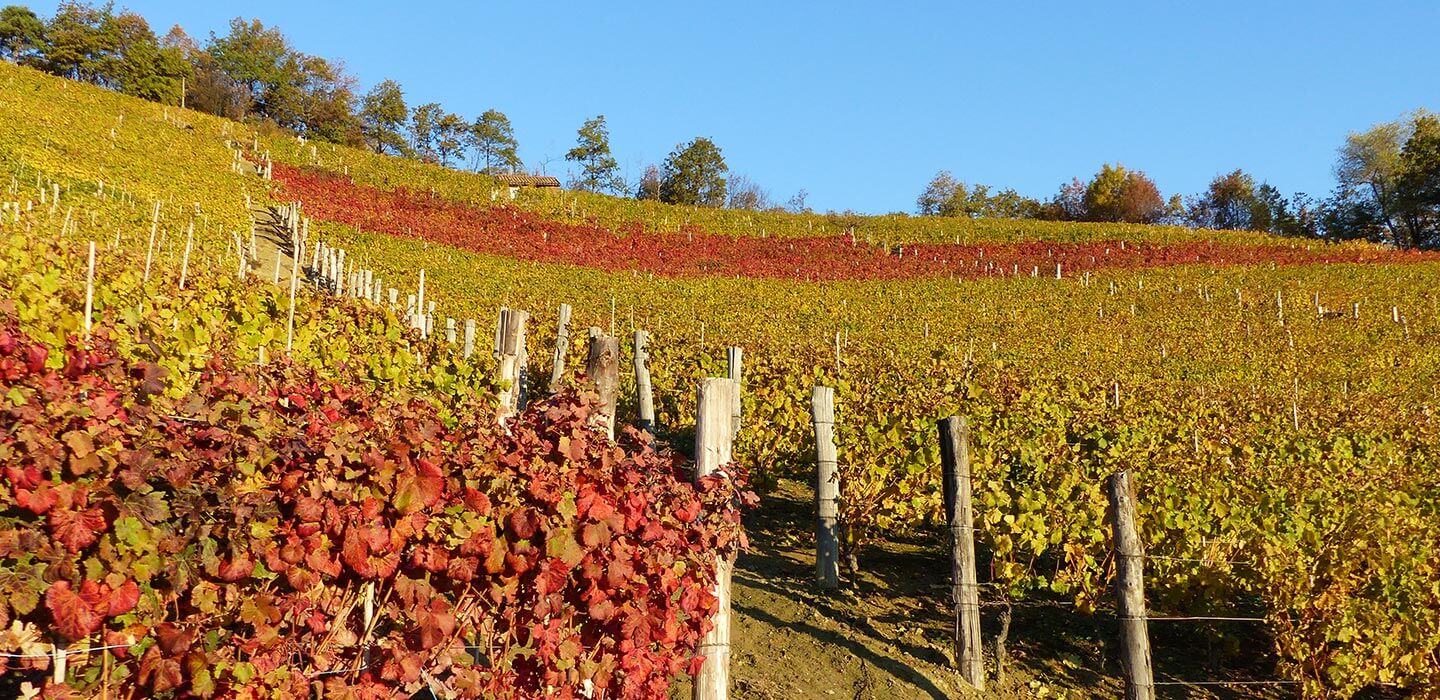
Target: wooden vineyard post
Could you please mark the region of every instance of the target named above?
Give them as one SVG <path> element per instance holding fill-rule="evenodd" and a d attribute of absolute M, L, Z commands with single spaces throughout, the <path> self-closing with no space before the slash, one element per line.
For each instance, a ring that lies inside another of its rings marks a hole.
<path fill-rule="evenodd" d="M 599 397 L 599 403 L 592 415 L 596 424 L 607 432 L 609 437 L 613 439 L 615 432 L 616 396 L 619 380 L 619 346 L 618 339 L 594 333 L 589 339 L 586 374 Z"/>
<path fill-rule="evenodd" d="M 1143 587 L 1143 553 L 1135 520 L 1135 508 L 1129 471 L 1118 471 L 1110 477 L 1107 489 L 1111 508 L 1113 539 L 1117 565 L 1116 588 L 1118 615 L 1121 629 L 1122 661 L 1126 683 L 1125 700 L 1154 700 L 1154 688 L 1150 645 L 1149 647 Z"/>
<path fill-rule="evenodd" d="M 839 584 L 838 510 L 837 455 L 834 439 L 834 388 L 817 386 L 812 389 L 812 420 L 815 437 L 817 465 L 816 490 L 817 506 L 816 555 L 816 578 L 818 587 L 825 589 L 836 589 Z"/>
<path fill-rule="evenodd" d="M 956 659 L 963 679 L 977 690 L 983 690 L 985 678 L 980 629 L 978 588 L 976 575 L 969 445 L 970 432 L 967 419 L 952 416 L 938 421 L 947 523 L 951 532 L 951 565 L 955 611 L 953 637 Z"/>
<path fill-rule="evenodd" d="M 528 313 L 518 310 L 502 309 L 498 326 L 499 379 L 504 387 L 499 392 L 499 419 L 502 425 L 522 408 L 522 370 L 524 359 L 525 329 Z"/>
<path fill-rule="evenodd" d="M 731 412 L 731 427 L 737 437 L 741 426 L 743 383 L 743 348 L 736 346 L 728 346 L 726 350 L 728 378 L 735 382 L 736 387 Z"/>
<path fill-rule="evenodd" d="M 726 378 L 705 378 L 700 381 L 697 404 L 695 457 L 696 461 L 695 481 L 718 472 L 723 475 L 722 467 L 732 460 L 733 428 L 731 424 L 731 409 L 737 388 L 733 380 Z M 730 646 L 730 586 L 733 563 L 728 556 L 717 556 L 716 588 L 717 608 L 712 628 L 703 639 L 698 650 L 704 661 L 693 683 L 693 700 L 724 700 L 728 699 Z"/>
<path fill-rule="evenodd" d="M 552 360 L 552 373 L 549 385 L 552 392 L 558 389 L 563 378 L 565 359 L 569 347 L 568 326 L 571 316 L 572 310 L 569 304 L 562 303 L 559 308 L 559 316 L 555 349 Z"/>
<path fill-rule="evenodd" d="M 634 335 L 633 362 L 636 380 L 637 402 L 637 427 L 648 433 L 655 433 L 655 421 L 651 380 L 648 364 L 649 355 L 648 350 L 648 332 L 641 330 L 635 330 Z"/>

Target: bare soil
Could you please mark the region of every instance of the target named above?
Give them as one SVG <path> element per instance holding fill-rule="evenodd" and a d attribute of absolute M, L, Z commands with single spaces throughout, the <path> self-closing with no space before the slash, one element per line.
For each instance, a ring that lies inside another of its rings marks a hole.
<path fill-rule="evenodd" d="M 1084 615 L 1060 598 L 1016 602 L 1007 641 L 1008 661 L 1005 680 L 996 682 L 992 641 L 999 629 L 999 608 L 982 593 L 982 629 L 986 639 L 987 687 L 983 694 L 969 689 L 953 667 L 949 573 L 946 545 L 940 532 L 908 538 L 896 537 L 861 554 L 859 575 L 850 575 L 840 591 L 822 592 L 814 584 L 814 507 L 808 485 L 783 479 L 746 520 L 752 550 L 738 557 L 733 583 L 732 696 L 739 699 L 844 698 L 852 700 L 974 698 L 1123 698 L 1116 625 L 1108 614 Z M 1244 647 L 1261 650 L 1249 657 L 1232 654 L 1220 665 L 1199 633 L 1151 629 L 1157 681 L 1275 679 L 1267 639 L 1245 640 Z M 1159 698 L 1295 698 L 1294 686 L 1168 686 L 1157 688 Z M 682 680 L 671 697 L 690 698 L 690 685 Z"/>

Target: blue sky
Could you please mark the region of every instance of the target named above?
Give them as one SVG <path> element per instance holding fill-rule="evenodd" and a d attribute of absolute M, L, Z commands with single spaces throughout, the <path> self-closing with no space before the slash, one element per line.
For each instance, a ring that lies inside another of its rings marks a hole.
<path fill-rule="evenodd" d="M 915 197 L 938 169 L 949 169 L 959 178 L 1047 198 L 1072 176 L 1086 177 L 1108 161 L 1146 170 L 1165 193 L 1198 193 L 1214 175 L 1240 167 L 1286 191 L 1324 195 L 1332 186 L 1331 164 L 1344 135 L 1420 107 L 1440 110 L 1439 2 L 1121 2 L 666 3 L 462 2 L 419 3 L 132 0 L 123 4 L 147 17 L 158 34 L 177 22 L 199 40 L 241 15 L 279 26 L 300 51 L 343 60 L 365 89 L 386 77 L 400 81 L 412 105 L 434 100 L 469 119 L 492 107 L 511 116 L 525 162 L 563 177 L 576 129 L 588 116 L 606 114 L 615 153 L 630 180 L 681 142 L 705 135 L 720 145 L 733 173 L 748 175 L 782 202 L 803 187 L 816 210 L 913 211 Z"/>

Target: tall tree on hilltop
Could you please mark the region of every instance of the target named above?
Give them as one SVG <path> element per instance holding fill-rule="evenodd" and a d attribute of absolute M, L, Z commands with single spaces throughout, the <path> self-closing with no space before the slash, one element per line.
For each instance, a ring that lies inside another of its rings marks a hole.
<path fill-rule="evenodd" d="M 1399 180 L 1398 214 L 1404 226 L 1410 230 L 1414 245 L 1422 247 L 1440 247 L 1440 118 L 1433 114 L 1422 112 L 1414 116 L 1411 133 L 1402 150 Z"/>
<path fill-rule="evenodd" d="M 754 211 L 763 211 L 775 208 L 770 192 L 760 185 L 744 175 L 730 177 L 727 183 L 727 189 L 729 193 L 729 200 L 726 206 L 731 209 Z"/>
<path fill-rule="evenodd" d="M 378 153 L 389 153 L 395 155 L 405 155 L 409 153 L 409 147 L 403 134 L 409 114 L 401 86 L 396 81 L 387 79 L 373 87 L 362 99 L 360 115 L 363 133 L 367 146 Z"/>
<path fill-rule="evenodd" d="M 221 70 L 210 53 L 202 49 L 179 25 L 175 25 L 160 41 L 162 48 L 175 50 L 188 63 L 191 78 L 185 82 L 185 103 L 189 108 L 232 119 L 239 119 L 245 116 L 249 103 L 248 94 Z"/>
<path fill-rule="evenodd" d="M 448 166 L 452 157 L 462 153 L 465 143 L 466 135 L 469 131 L 469 126 L 462 117 L 453 113 L 445 113 L 435 122 L 433 143 L 435 152 L 441 165 Z"/>
<path fill-rule="evenodd" d="M 16 63 L 27 64 L 37 62 L 41 51 L 45 43 L 45 23 L 31 10 L 27 6 L 11 5 L 0 9 L 0 57 Z"/>
<path fill-rule="evenodd" d="M 124 12 L 114 18 L 117 53 L 106 70 L 117 88 L 126 94 L 168 104 L 180 104 L 183 85 L 193 77 L 193 69 L 180 48 L 162 45 L 143 17 L 132 12 Z"/>
<path fill-rule="evenodd" d="M 953 196 L 957 188 L 962 186 L 948 170 L 942 170 L 936 174 L 928 184 L 925 190 L 917 197 L 916 206 L 919 214 L 925 216 L 941 215 L 946 204 Z"/>
<path fill-rule="evenodd" d="M 1258 198 L 1256 186 L 1253 177 L 1238 169 L 1232 172 L 1215 177 L 1201 196 L 1190 203 L 1187 209 L 1187 219 L 1192 225 L 1205 228 L 1229 230 L 1265 230 L 1270 218 L 1268 211 L 1261 211 L 1263 205 Z"/>
<path fill-rule="evenodd" d="M 301 96 L 299 129 L 311 137 L 336 143 L 355 145 L 363 144 L 363 128 L 356 110 L 356 80 L 346 72 L 343 64 L 319 57 L 297 54 L 299 61 L 298 71 L 293 74 L 298 80 L 298 89 Z"/>
<path fill-rule="evenodd" d="M 1421 110 L 1402 120 L 1376 125 L 1364 132 L 1350 134 L 1341 148 L 1335 168 L 1338 184 L 1335 193 L 1324 203 L 1322 217 L 1327 238 L 1359 238 L 1391 242 L 1401 248 L 1440 247 L 1440 161 L 1440 124 L 1435 115 Z"/>
<path fill-rule="evenodd" d="M 483 113 L 470 127 L 466 135 L 468 145 L 474 149 L 480 170 L 487 174 L 496 174 L 506 172 L 516 172 L 523 166 L 518 156 L 518 144 L 515 138 L 510 120 L 504 113 L 494 109 L 490 109 Z"/>
<path fill-rule="evenodd" d="M 1349 222 L 1336 227 L 1338 237 L 1388 237 L 1399 247 L 1411 247 L 1415 244 L 1408 232 L 1396 220 L 1402 147 L 1409 136 L 1409 124 L 1401 121 L 1378 124 L 1363 132 L 1349 134 L 1340 150 L 1335 169 L 1338 186 L 1329 203 L 1332 223 Z"/>
<path fill-rule="evenodd" d="M 1083 200 L 1086 220 L 1137 223 L 1153 223 L 1166 214 L 1166 205 L 1157 187 L 1143 172 L 1128 170 L 1122 165 L 1105 164 L 1086 188 Z"/>
<path fill-rule="evenodd" d="M 687 144 L 677 145 L 663 164 L 660 192 L 661 200 L 668 203 L 715 207 L 722 207 L 726 201 L 728 168 L 718 147 L 708 138 L 698 137 Z"/>
<path fill-rule="evenodd" d="M 1012 189 L 1004 189 L 991 194 L 991 188 L 982 184 L 969 185 L 956 179 L 947 171 L 939 171 L 917 199 L 917 209 L 921 215 L 997 218 L 1034 218 L 1039 216 L 1042 208 L 1038 201 L 1022 196 Z"/>
<path fill-rule="evenodd" d="M 283 34 L 276 28 L 267 28 L 257 18 L 247 22 L 240 18 L 231 19 L 228 34 L 220 38 L 212 33 L 207 51 L 213 59 L 217 68 L 243 89 L 247 102 L 247 111 L 255 111 L 270 117 L 280 106 L 272 103 L 281 102 L 284 97 L 278 93 L 293 80 L 294 64 L 290 59 L 292 52 Z"/>
<path fill-rule="evenodd" d="M 577 163 L 581 168 L 581 174 L 570 181 L 570 188 L 595 192 L 621 193 L 624 189 L 624 183 L 619 174 L 619 166 L 610 149 L 607 126 L 603 115 L 597 115 L 594 119 L 587 120 L 577 132 L 577 145 L 566 154 L 565 159 Z"/>
<path fill-rule="evenodd" d="M 439 122 L 444 116 L 443 108 L 437 103 L 432 102 L 415 107 L 410 118 L 410 130 L 411 147 L 416 156 L 423 160 L 431 162 L 438 162 L 438 155 L 435 148 L 435 130 Z"/>
<path fill-rule="evenodd" d="M 636 188 L 635 196 L 636 200 L 646 200 L 659 201 L 661 188 L 662 178 L 659 167 L 653 164 L 646 166 Z"/>
<path fill-rule="evenodd" d="M 111 6 L 96 8 L 84 3 L 71 1 L 62 3 L 46 26 L 42 63 L 47 71 L 71 79 L 111 86 L 107 79 L 109 67 L 118 47 L 118 37 Z"/>

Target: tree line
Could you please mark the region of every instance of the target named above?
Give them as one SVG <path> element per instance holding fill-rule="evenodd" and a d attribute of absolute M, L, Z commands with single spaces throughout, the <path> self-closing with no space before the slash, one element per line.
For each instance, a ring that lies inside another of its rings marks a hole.
<path fill-rule="evenodd" d="M 1215 177 L 1204 192 L 1188 197 L 1173 195 L 1166 199 L 1146 173 L 1107 163 L 1087 183 L 1075 178 L 1046 202 L 1023 196 L 1010 189 L 994 190 L 987 186 L 958 181 L 948 170 L 937 173 L 917 199 L 916 208 L 921 215 L 1172 224 L 1215 229 L 1263 231 L 1286 236 L 1388 243 L 1401 248 L 1440 248 L 1440 117 L 1421 109 L 1399 120 L 1376 125 L 1365 131 L 1350 134 L 1339 150 L 1334 168 L 1337 184 L 1330 196 L 1319 200 L 1300 192 L 1286 198 L 1279 189 L 1239 169 Z"/>
<path fill-rule="evenodd" d="M 523 167 L 510 118 L 493 108 L 470 120 L 434 102 L 410 106 L 399 82 L 384 79 L 363 95 L 342 62 L 302 53 L 278 29 L 255 20 L 232 19 L 224 36 L 213 33 L 201 44 L 177 26 L 158 36 L 143 17 L 131 11 L 67 0 L 46 20 L 20 4 L 0 9 L 0 58 L 157 102 L 183 106 L 232 119 L 269 122 L 309 138 L 367 148 L 377 152 L 493 174 L 520 172 Z M 1369 240 L 1409 248 L 1440 248 L 1440 119 L 1424 111 L 1350 135 L 1340 149 L 1335 168 L 1337 187 L 1328 197 L 1318 200 L 1299 192 L 1287 198 L 1273 186 L 1239 170 L 1217 176 L 1202 194 L 1165 198 L 1145 172 L 1107 163 L 1086 182 L 1075 177 L 1044 202 L 1006 190 L 960 181 L 947 171 L 939 172 L 916 200 L 921 215 L 1177 224 L 1209 228 L 1259 230 L 1290 236 Z M 647 165 L 635 183 L 626 183 L 611 149 L 605 116 L 597 115 L 578 128 L 576 145 L 564 155 L 572 169 L 570 188 L 686 205 L 752 210 L 809 212 L 804 189 L 782 204 L 759 184 L 742 175 L 732 175 L 718 145 L 703 136 L 677 145 L 661 163 Z"/>
<path fill-rule="evenodd" d="M 523 167 L 513 126 L 506 114 L 491 108 L 472 120 L 447 110 L 440 103 L 408 104 L 401 84 L 387 78 L 362 95 L 356 79 L 347 73 L 343 63 L 299 52 L 279 29 L 256 20 L 232 19 L 224 35 L 211 34 L 202 44 L 177 25 L 162 36 L 155 33 L 143 17 L 131 11 L 68 0 L 47 20 L 21 4 L 0 8 L 0 58 L 75 80 L 87 82 L 148 100 L 185 107 L 233 119 L 265 121 L 312 139 L 368 148 L 376 152 L 492 174 L 520 172 Z M 577 143 L 564 157 L 577 169 L 567 184 L 576 189 L 690 205 L 761 210 L 780 208 L 765 189 L 743 177 L 732 178 L 718 145 L 703 136 L 677 146 L 661 164 L 648 166 L 637 183 L 625 183 L 611 149 L 604 115 L 585 121 L 577 132 Z M 804 210 L 804 192 L 791 199 L 788 208 Z"/>

